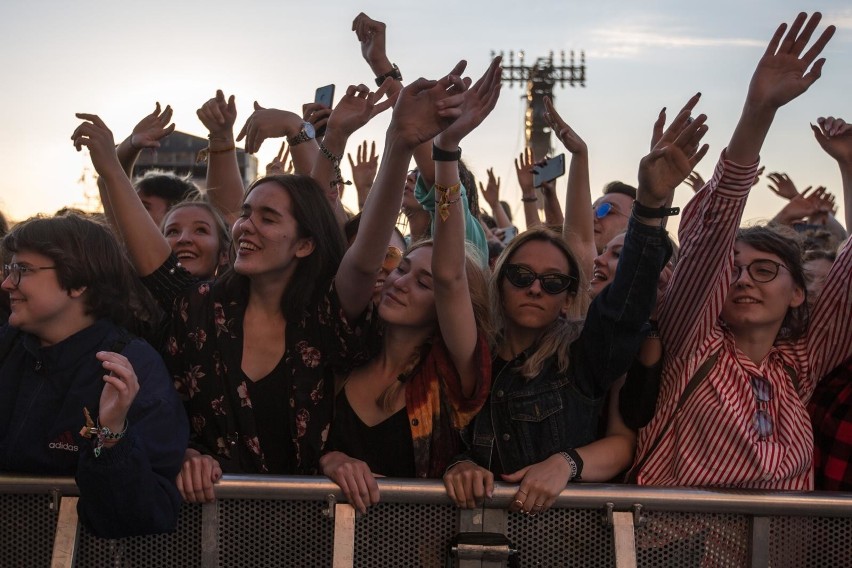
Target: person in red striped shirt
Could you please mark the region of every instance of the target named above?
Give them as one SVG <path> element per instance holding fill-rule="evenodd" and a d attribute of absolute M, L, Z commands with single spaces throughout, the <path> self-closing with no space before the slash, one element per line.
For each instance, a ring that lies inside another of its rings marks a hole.
<path fill-rule="evenodd" d="M 807 490 L 813 489 L 813 432 L 805 406 L 820 378 L 852 354 L 852 326 L 848 325 L 852 295 L 848 281 L 852 266 L 852 250 L 846 245 L 832 269 L 823 292 L 808 320 L 805 304 L 805 285 L 799 252 L 794 240 L 766 227 L 738 230 L 745 204 L 759 165 L 759 153 L 777 110 L 802 94 L 819 78 L 825 59 L 817 58 L 834 33 L 834 26 L 828 26 L 808 48 L 822 15 L 800 13 L 787 31 L 786 23 L 779 26 L 754 72 L 741 117 L 712 178 L 686 207 L 680 228 L 681 258 L 659 308 L 659 326 L 666 353 L 656 416 L 640 434 L 637 454 L 632 473 L 640 484 Z"/>

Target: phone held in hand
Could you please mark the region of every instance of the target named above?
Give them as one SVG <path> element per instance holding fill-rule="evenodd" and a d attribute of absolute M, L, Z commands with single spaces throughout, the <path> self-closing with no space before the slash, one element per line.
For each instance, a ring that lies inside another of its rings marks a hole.
<path fill-rule="evenodd" d="M 316 89 L 315 96 L 315 102 L 322 104 L 329 108 L 333 108 L 333 103 L 335 88 L 335 84 L 330 84 Z M 323 127 L 316 132 L 316 137 L 322 137 L 325 131 L 325 127 Z"/>
<path fill-rule="evenodd" d="M 543 164 L 535 166 L 534 173 L 534 187 L 540 187 L 543 183 L 551 181 L 565 174 L 565 155 L 564 153 L 557 156 L 548 158 Z"/>

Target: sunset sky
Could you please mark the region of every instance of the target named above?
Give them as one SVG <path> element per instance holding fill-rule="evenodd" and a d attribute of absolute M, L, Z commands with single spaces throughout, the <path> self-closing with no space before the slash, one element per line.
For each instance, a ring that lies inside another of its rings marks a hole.
<path fill-rule="evenodd" d="M 751 72 L 778 23 L 792 20 L 799 10 L 822 10 L 825 24 L 835 24 L 839 30 L 823 54 L 828 60 L 821 79 L 805 95 L 780 111 L 761 158 L 769 171 L 786 171 L 799 186 L 824 185 L 841 197 L 840 177 L 834 163 L 817 145 L 807 125 L 821 115 L 852 117 L 852 12 L 849 1 L 793 2 L 785 0 L 691 2 L 604 0 L 592 2 L 547 1 L 510 3 L 490 0 L 412 2 L 282 1 L 133 2 L 93 0 L 60 1 L 4 0 L 0 5 L 0 66 L 5 74 L 0 96 L 0 141 L 0 208 L 15 220 L 83 202 L 84 183 L 78 181 L 90 163 L 85 154 L 75 152 L 69 137 L 78 123 L 74 112 L 99 113 L 120 141 L 156 101 L 172 105 L 177 129 L 204 137 L 206 132 L 194 111 L 220 88 L 236 97 L 241 128 L 255 99 L 265 106 L 298 111 L 320 85 L 336 83 L 338 99 L 348 84 L 374 84 L 350 24 L 360 10 L 388 24 L 388 52 L 408 82 L 420 76 L 437 79 L 462 58 L 468 59 L 468 74 L 475 78 L 488 66 L 490 51 L 524 50 L 528 62 L 551 51 L 586 51 L 587 87 L 556 89 L 556 107 L 590 146 L 592 192 L 596 193 L 611 179 L 634 183 L 639 159 L 647 152 L 651 126 L 661 107 L 668 106 L 671 115 L 697 90 L 704 94 L 697 110 L 708 114 L 710 152 L 698 169 L 707 178 L 739 115 Z M 463 142 L 464 157 L 481 179 L 490 166 L 503 180 L 503 197 L 521 211 L 512 160 L 523 150 L 524 88 L 505 86 L 497 108 L 480 129 Z M 746 211 L 746 219 L 770 218 L 782 203 L 763 182 L 755 190 Z M 386 113 L 355 134 L 352 145 L 363 140 L 381 140 L 391 114 Z M 278 150 L 276 141 L 267 141 L 258 154 L 261 170 Z M 684 187 L 675 200 L 682 206 L 691 193 Z"/>

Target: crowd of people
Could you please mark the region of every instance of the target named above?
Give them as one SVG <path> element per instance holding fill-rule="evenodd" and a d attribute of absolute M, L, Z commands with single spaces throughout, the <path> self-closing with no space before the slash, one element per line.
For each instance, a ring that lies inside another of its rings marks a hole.
<path fill-rule="evenodd" d="M 326 475 L 339 485 L 349 502 L 363 513 L 380 500 L 378 476 L 443 479 L 449 497 L 461 508 L 473 508 L 491 496 L 496 478 L 517 486 L 510 511 L 537 516 L 572 482 L 621 481 L 643 485 L 852 490 L 852 255 L 845 232 L 852 219 L 852 126 L 835 116 L 816 119 L 814 139 L 840 166 L 847 219 L 837 222 L 835 197 L 824 187 L 800 192 L 786 174 L 769 173 L 770 189 L 789 201 L 770 223 L 741 228 L 744 205 L 760 178 L 759 155 L 776 113 L 818 81 L 834 26 L 818 31 L 821 15 L 803 15 L 777 29 L 755 69 L 739 121 L 708 183 L 693 170 L 706 154 L 707 115 L 695 113 L 701 95 L 691 97 L 669 124 L 664 110 L 652 127 L 651 151 L 640 161 L 637 186 L 614 181 L 593 201 L 587 145 L 547 99 L 545 119 L 571 157 L 562 209 L 555 181 L 535 186 L 535 172 L 547 158 L 525 151 L 515 162 L 527 229 L 519 234 L 492 170 L 478 187 L 492 214 L 480 209 L 475 178 L 461 160 L 461 142 L 487 118 L 501 95 L 500 57 L 472 81 L 462 60 L 441 79 L 406 83 L 386 51 L 386 25 L 360 13 L 352 26 L 378 87 L 350 86 L 333 109 L 314 102 L 297 113 L 258 105 L 236 135 L 236 101 L 220 90 L 197 111 L 209 134 L 205 187 L 164 171 L 131 179 L 137 157 L 174 131 L 171 108 L 158 105 L 119 144 L 97 114 L 80 114 L 72 145 L 87 148 L 97 172 L 103 215 L 67 210 L 4 227 L 0 351 L 0 471 L 77 476 L 80 517 L 96 535 L 112 537 L 173 531 L 181 502 L 211 502 L 222 473 Z M 351 135 L 385 110 L 392 113 L 381 153 L 364 141 L 349 159 L 360 212 L 341 205 L 342 163 Z M 264 175 L 245 189 L 235 155 L 238 141 L 251 153 L 274 137 L 287 139 Z M 675 190 L 685 182 L 696 192 L 682 214 L 677 247 L 666 230 Z"/>

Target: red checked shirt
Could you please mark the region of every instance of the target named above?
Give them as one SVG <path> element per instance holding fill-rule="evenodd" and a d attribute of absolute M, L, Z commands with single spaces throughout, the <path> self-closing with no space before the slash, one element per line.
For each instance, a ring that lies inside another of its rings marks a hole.
<path fill-rule="evenodd" d="M 818 386 L 808 407 L 811 414 L 815 435 L 815 485 L 817 490 L 852 491 L 852 359 L 849 359 L 823 379 Z"/>
<path fill-rule="evenodd" d="M 723 155 L 710 182 L 686 206 L 680 229 L 681 257 L 659 310 L 659 325 L 666 353 L 657 414 L 640 433 L 636 463 L 644 463 L 637 475 L 639 484 L 674 486 L 714 486 L 769 489 L 813 490 L 813 433 L 806 407 L 817 381 L 852 353 L 852 328 L 849 324 L 852 302 L 848 277 L 852 264 L 852 250 L 846 245 L 827 278 L 825 288 L 811 316 L 808 334 L 794 341 L 778 340 L 762 362 L 755 363 L 738 350 L 730 333 L 726 331 L 719 319 L 733 270 L 733 245 L 742 214 L 758 165 L 742 166 L 725 160 Z M 773 397 L 761 406 L 771 417 L 775 427 L 771 435 L 761 440 L 754 423 L 758 404 L 749 379 L 757 374 L 773 384 Z M 681 393 L 703 362 L 718 351 L 719 357 L 712 369 L 679 410 L 675 412 Z M 645 456 L 670 421 L 671 425 L 651 455 Z M 798 391 L 785 367 L 794 369 L 799 385 Z"/>

